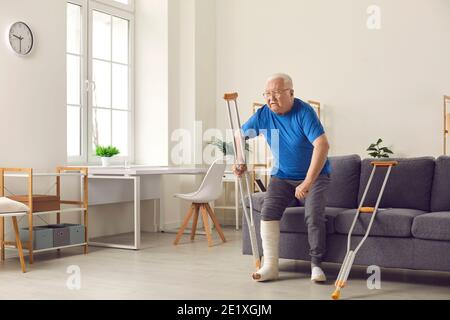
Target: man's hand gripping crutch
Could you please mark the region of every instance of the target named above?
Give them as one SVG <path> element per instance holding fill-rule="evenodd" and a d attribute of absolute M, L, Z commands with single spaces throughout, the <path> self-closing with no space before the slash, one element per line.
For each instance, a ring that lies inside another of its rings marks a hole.
<path fill-rule="evenodd" d="M 225 102 L 226 101 L 230 126 L 233 132 L 234 161 L 235 165 L 234 170 L 238 177 L 238 185 L 243 208 L 248 227 L 256 270 L 261 269 L 261 257 L 259 251 L 256 235 L 256 233 L 253 216 L 253 208 L 250 187 L 250 178 L 247 169 L 245 153 L 245 140 L 241 128 L 241 123 L 237 103 L 238 93 L 230 93 L 224 95 Z M 245 201 L 243 184 L 243 177 L 245 177 L 245 184 L 250 206 L 250 212 L 247 208 L 244 201 Z"/>

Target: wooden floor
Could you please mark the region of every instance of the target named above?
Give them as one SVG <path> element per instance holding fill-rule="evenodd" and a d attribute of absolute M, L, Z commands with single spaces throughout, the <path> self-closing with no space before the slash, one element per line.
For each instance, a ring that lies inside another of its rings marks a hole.
<path fill-rule="evenodd" d="M 137 252 L 128 250 L 97 248 L 91 247 L 88 255 L 81 254 L 82 248 L 64 249 L 59 256 L 56 252 L 37 254 L 34 266 L 29 266 L 26 274 L 21 273 L 18 259 L 10 258 L 0 265 L 0 299 L 177 299 L 207 299 L 242 300 L 265 299 L 269 300 L 284 299 L 328 299 L 333 290 L 333 282 L 339 270 L 339 264 L 326 264 L 324 268 L 330 280 L 326 285 L 312 284 L 309 279 L 309 263 L 281 259 L 280 281 L 265 283 L 254 283 L 250 278 L 252 267 L 252 257 L 241 255 L 241 233 L 230 228 L 224 231 L 229 242 L 222 244 L 216 233 L 214 236 L 215 246 L 208 249 L 205 236 L 199 236 L 192 244 L 187 235 L 183 236 L 179 246 L 175 247 L 172 244 L 176 234 L 143 234 L 143 249 Z M 390 270 L 382 269 L 381 290 L 369 290 L 366 285 L 366 268 L 356 267 L 351 275 L 351 280 L 342 293 L 343 299 L 450 299 L 450 273 L 426 272 L 416 272 L 405 270 Z M 71 291 L 66 285 L 71 276 L 67 271 L 70 266 L 78 266 L 81 272 L 81 289 Z M 123 242 L 130 235 L 124 235 L 115 239 Z"/>

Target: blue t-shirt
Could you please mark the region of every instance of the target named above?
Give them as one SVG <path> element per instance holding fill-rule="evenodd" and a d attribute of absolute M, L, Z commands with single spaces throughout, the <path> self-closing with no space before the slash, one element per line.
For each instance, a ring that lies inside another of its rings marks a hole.
<path fill-rule="evenodd" d="M 295 99 L 293 107 L 291 111 L 284 115 L 277 115 L 266 105 L 258 110 L 243 126 L 244 135 L 248 138 L 253 138 L 263 134 L 271 149 L 274 160 L 272 175 L 282 179 L 299 180 L 305 179 L 310 166 L 314 147 L 312 143 L 319 137 L 325 133 L 324 129 L 314 109 L 308 104 L 299 99 Z M 329 174 L 332 170 L 328 159 L 320 174 Z"/>

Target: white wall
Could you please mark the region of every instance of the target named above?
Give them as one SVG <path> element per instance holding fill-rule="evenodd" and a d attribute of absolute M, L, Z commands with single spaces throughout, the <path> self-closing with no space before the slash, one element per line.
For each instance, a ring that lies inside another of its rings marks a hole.
<path fill-rule="evenodd" d="M 136 0 L 135 5 L 135 62 L 136 68 L 135 72 L 136 88 L 135 93 L 136 97 L 135 102 L 136 160 L 138 164 L 161 165 L 167 165 L 168 161 L 168 101 L 169 97 L 168 52 L 168 2 L 161 0 Z"/>
<path fill-rule="evenodd" d="M 186 146 L 191 146 L 186 161 L 180 165 L 202 165 L 202 134 L 204 130 L 215 127 L 215 97 L 216 83 L 215 68 L 216 64 L 215 23 L 215 2 L 207 0 L 169 0 L 169 7 L 169 99 L 169 165 L 175 165 L 179 164 L 177 157 L 172 157 L 172 151 L 183 140 L 178 140 L 176 135 L 172 137 L 172 133 L 182 130 L 190 134 Z M 165 196 L 164 203 L 166 228 L 174 228 L 178 226 L 187 212 L 189 204 L 173 197 L 173 193 L 185 193 L 195 191 L 201 182 L 202 177 L 184 176 L 172 176 L 163 178 L 164 187 L 162 192 Z"/>
<path fill-rule="evenodd" d="M 30 167 L 39 172 L 54 172 L 56 167 L 66 164 L 66 31 L 66 10 L 65 1 L 57 0 L 40 0 L 38 6 L 36 0 L 16 0 L 12 1 L 0 1 L 0 98 L 0 167 Z M 10 25 L 18 21 L 24 21 L 31 27 L 34 36 L 35 42 L 31 55 L 24 57 L 19 57 L 8 48 L 7 33 Z M 26 192 L 26 180 L 14 178 L 5 180 L 7 188 L 18 194 Z M 50 190 L 54 183 L 54 179 L 41 178 L 35 180 L 35 193 L 42 193 Z M 11 239 L 10 219 L 7 219 L 7 238 Z M 44 217 L 48 222 L 54 222 L 54 217 Z M 43 223 L 39 219 L 35 218 L 35 223 Z M 26 219 L 20 226 L 27 226 Z M 70 216 L 69 220 L 79 218 Z"/>
<path fill-rule="evenodd" d="M 439 156 L 442 152 L 442 95 L 450 93 L 450 44 L 447 40 L 450 33 L 450 2 L 446 0 L 376 0 L 343 0 L 339 1 L 319 0 L 217 0 L 217 92 L 238 91 L 244 120 L 250 115 L 251 105 L 254 101 L 261 101 L 265 79 L 274 72 L 287 72 L 294 78 L 296 93 L 300 98 L 320 100 L 324 105 L 324 121 L 332 146 L 331 155 L 355 154 L 366 157 L 365 148 L 381 136 L 398 156 Z M 381 30 L 369 30 L 366 25 L 368 17 L 366 10 L 372 4 L 379 5 L 382 13 Z M 227 128 L 224 111 L 220 104 L 220 94 L 218 96 L 217 126 Z"/>
<path fill-rule="evenodd" d="M 35 0 L 16 0 L 12 1 L 0 1 L 0 122 L 0 166 L 25 167 L 32 167 L 39 171 L 55 170 L 55 166 L 66 164 L 66 34 L 65 23 L 66 19 L 65 2 L 60 0 L 41 0 L 37 6 Z M 35 38 L 35 45 L 30 57 L 18 57 L 9 49 L 6 36 L 9 25 L 17 21 L 24 21 L 31 27 Z"/>

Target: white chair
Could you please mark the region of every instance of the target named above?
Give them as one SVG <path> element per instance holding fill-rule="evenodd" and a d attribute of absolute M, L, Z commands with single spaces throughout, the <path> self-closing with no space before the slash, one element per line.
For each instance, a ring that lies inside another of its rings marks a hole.
<path fill-rule="evenodd" d="M 223 242 L 226 242 L 225 237 L 212 208 L 210 207 L 209 203 L 218 199 L 222 192 L 222 180 L 225 170 L 226 164 L 224 159 L 218 159 L 211 165 L 199 189 L 195 192 L 187 194 L 175 194 L 175 197 L 189 201 L 192 203 L 190 208 L 179 231 L 173 244 L 177 245 L 192 216 L 194 217 L 191 234 L 191 240 L 194 240 L 196 231 L 199 214 L 199 211 L 201 211 L 209 248 L 213 245 L 209 224 L 208 213 L 216 229 Z"/>
<path fill-rule="evenodd" d="M 0 197 L 0 251 L 1 261 L 5 261 L 5 245 L 14 245 L 17 247 L 19 255 L 22 271 L 24 273 L 26 272 L 22 244 L 18 230 L 18 226 L 17 217 L 24 216 L 28 214 L 29 209 L 26 205 L 21 203 L 4 197 Z M 4 236 L 4 219 L 7 217 L 12 217 L 14 233 L 15 233 L 16 242 L 9 242 L 5 241 Z"/>

